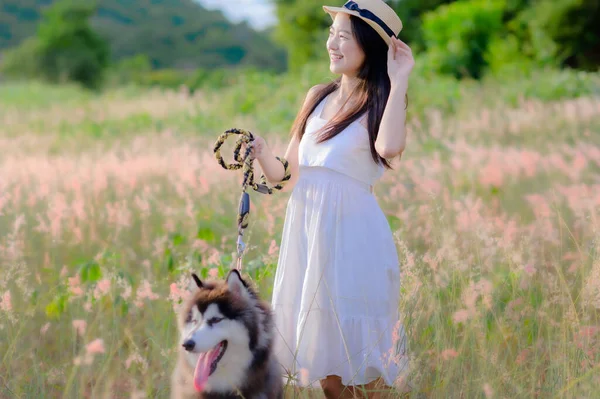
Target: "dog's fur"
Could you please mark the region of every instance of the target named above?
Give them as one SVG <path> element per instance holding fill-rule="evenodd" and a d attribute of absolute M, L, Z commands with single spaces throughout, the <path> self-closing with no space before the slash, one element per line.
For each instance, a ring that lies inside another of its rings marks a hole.
<path fill-rule="evenodd" d="M 227 399 L 231 398 L 260 399 L 278 399 L 283 398 L 282 378 L 278 363 L 272 352 L 274 326 L 270 308 L 242 278 L 236 270 L 232 270 L 224 281 L 202 282 L 197 275 L 192 274 L 195 284 L 194 291 L 182 307 L 178 317 L 178 324 L 180 338 L 177 364 L 171 378 L 171 399 Z M 194 372 L 201 352 L 207 352 L 226 341 L 224 353 L 218 362 L 215 370 L 209 375 L 200 393 L 195 387 Z"/>

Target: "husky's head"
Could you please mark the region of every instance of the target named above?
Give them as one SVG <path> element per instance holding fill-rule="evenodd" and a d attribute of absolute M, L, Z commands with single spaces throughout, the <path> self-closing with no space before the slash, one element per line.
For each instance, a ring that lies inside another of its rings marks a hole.
<path fill-rule="evenodd" d="M 228 392 L 244 383 L 244 377 L 257 352 L 269 345 L 271 339 L 265 332 L 266 320 L 270 321 L 256 294 L 236 270 L 232 270 L 224 281 L 202 282 L 197 275 L 192 274 L 195 284 L 195 291 L 183 311 L 179 323 L 181 331 L 181 346 L 187 362 L 194 370 L 194 385 L 197 391 Z"/>

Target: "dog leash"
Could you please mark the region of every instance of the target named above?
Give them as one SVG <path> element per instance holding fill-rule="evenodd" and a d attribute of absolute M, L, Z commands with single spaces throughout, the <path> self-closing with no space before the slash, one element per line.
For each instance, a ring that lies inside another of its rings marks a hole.
<path fill-rule="evenodd" d="M 244 231 L 248 226 L 248 218 L 250 210 L 250 198 L 246 188 L 251 187 L 258 193 L 271 195 L 276 190 L 282 190 L 286 182 L 290 180 L 291 174 L 289 164 L 287 160 L 280 157 L 275 157 L 284 165 L 284 176 L 281 182 L 273 187 L 269 187 L 266 178 L 262 173 L 259 184 L 254 182 L 254 176 L 253 159 L 250 155 L 254 138 L 251 132 L 241 129 L 233 128 L 226 131 L 219 136 L 215 143 L 213 151 L 218 162 L 225 170 L 236 170 L 243 168 L 242 192 L 239 204 L 237 222 L 238 228 L 236 269 L 241 272 L 242 266 L 242 257 L 246 247 L 243 238 Z M 239 135 L 234 148 L 234 159 L 237 163 L 226 164 L 221 154 L 221 148 L 225 141 L 232 135 Z M 246 152 L 241 156 L 241 149 L 244 144 L 246 145 Z"/>

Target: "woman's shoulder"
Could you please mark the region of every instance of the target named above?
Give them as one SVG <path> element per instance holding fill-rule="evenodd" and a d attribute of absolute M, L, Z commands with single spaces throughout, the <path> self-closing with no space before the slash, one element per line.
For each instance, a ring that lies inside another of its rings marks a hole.
<path fill-rule="evenodd" d="M 318 84 L 316 85 L 311 87 L 308 91 L 307 96 L 306 96 L 308 101 L 309 101 L 317 97 L 318 93 L 322 90 L 328 85 L 325 84 Z"/>
<path fill-rule="evenodd" d="M 327 84 L 323 83 L 319 83 L 311 87 L 308 92 L 310 94 L 315 94 L 326 87 L 327 87 Z"/>
<path fill-rule="evenodd" d="M 306 107 L 314 101 L 318 96 L 321 90 L 327 86 L 326 84 L 318 84 L 316 85 L 311 87 L 308 91 L 305 97 L 302 107 Z"/>

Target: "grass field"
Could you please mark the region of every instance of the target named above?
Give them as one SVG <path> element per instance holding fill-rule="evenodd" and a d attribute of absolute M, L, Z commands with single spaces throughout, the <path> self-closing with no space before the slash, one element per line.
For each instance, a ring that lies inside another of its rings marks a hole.
<path fill-rule="evenodd" d="M 303 95 L 301 91 L 276 89 L 277 82 L 268 82 L 261 93 L 248 83 L 221 92 L 195 93 L 121 89 L 94 96 L 71 87 L 54 88 L 33 84 L 13 84 L 0 88 L 0 398 L 167 398 L 177 341 L 174 311 L 191 269 L 205 276 L 226 274 L 235 250 L 235 221 L 242 174 L 223 170 L 211 154 L 216 136 L 232 126 L 261 132 L 278 154 L 284 153 L 288 129 Z M 402 264 L 402 310 L 410 348 L 411 380 L 418 395 L 434 398 L 593 398 L 600 386 L 600 99 L 594 95 L 504 99 L 500 96 L 519 88 L 496 86 L 478 89 L 442 110 L 425 109 L 423 103 L 440 101 L 434 88 L 414 96 L 415 114 L 411 117 L 407 150 L 375 191 L 394 231 Z M 252 208 L 246 241 L 251 246 L 243 265 L 265 299 L 269 299 L 288 192 L 266 197 L 252 192 Z M 295 86 L 308 87 L 308 77 Z"/>

